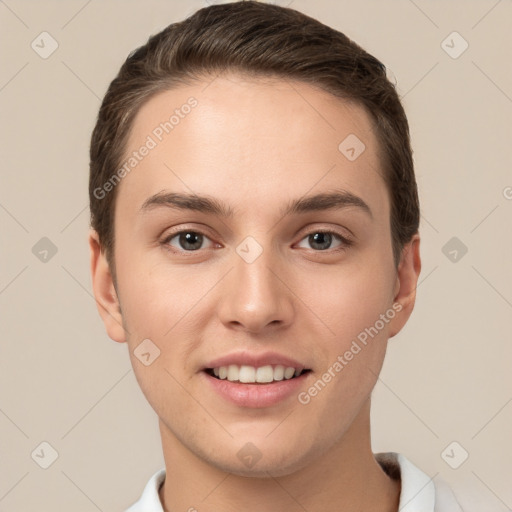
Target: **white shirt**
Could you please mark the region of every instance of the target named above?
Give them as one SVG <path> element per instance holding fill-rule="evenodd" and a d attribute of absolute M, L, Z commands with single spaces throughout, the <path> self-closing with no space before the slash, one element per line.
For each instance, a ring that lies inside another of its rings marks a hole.
<path fill-rule="evenodd" d="M 392 452 L 374 454 L 376 459 L 391 477 L 394 472 L 401 480 L 401 489 L 399 505 L 399 512 L 463 512 L 453 493 L 446 483 L 439 478 L 435 481 L 430 478 L 401 454 Z M 146 485 L 139 500 L 124 512 L 164 512 L 159 497 L 159 489 L 165 479 L 166 472 L 164 468 L 155 473 L 150 479 Z"/>

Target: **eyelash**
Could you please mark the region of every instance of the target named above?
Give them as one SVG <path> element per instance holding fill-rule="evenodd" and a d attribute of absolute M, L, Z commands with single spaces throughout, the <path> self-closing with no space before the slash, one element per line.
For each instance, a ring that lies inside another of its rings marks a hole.
<path fill-rule="evenodd" d="M 346 250 L 353 245 L 353 241 L 335 231 L 316 229 L 318 230 L 313 230 L 305 235 L 300 241 L 301 242 L 313 234 L 330 234 L 337 238 L 343 245 L 333 249 L 318 250 L 312 249 L 311 250 L 316 253 L 335 253 Z M 180 235 L 186 233 L 192 233 L 201 235 L 209 240 L 209 237 L 203 231 L 192 229 L 182 229 L 179 231 L 173 232 L 164 238 L 161 243 L 166 249 L 173 253 L 178 254 L 188 253 L 192 254 L 197 253 L 202 249 L 192 250 L 177 249 L 170 245 L 170 241 Z"/>

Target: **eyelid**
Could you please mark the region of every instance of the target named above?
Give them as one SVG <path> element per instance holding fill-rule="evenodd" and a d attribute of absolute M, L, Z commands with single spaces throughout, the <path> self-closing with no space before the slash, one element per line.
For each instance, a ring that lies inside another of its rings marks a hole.
<path fill-rule="evenodd" d="M 167 238 L 183 232 L 192 232 L 201 234 L 208 237 L 215 236 L 210 228 L 205 225 L 199 224 L 194 225 L 180 224 L 169 228 L 164 230 L 165 235 L 160 235 L 164 238 Z"/>

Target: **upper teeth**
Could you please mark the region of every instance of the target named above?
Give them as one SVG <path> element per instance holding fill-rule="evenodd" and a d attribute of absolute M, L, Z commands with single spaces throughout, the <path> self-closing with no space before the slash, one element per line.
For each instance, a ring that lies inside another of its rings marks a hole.
<path fill-rule="evenodd" d="M 284 379 L 290 379 L 294 376 L 299 376 L 302 370 L 291 367 L 285 367 L 281 365 L 272 366 L 268 365 L 256 368 L 257 367 L 242 365 L 231 365 L 218 367 L 213 369 L 214 375 L 222 379 L 226 379 L 229 381 L 239 381 L 245 383 L 268 383 L 274 381 L 280 381 Z"/>

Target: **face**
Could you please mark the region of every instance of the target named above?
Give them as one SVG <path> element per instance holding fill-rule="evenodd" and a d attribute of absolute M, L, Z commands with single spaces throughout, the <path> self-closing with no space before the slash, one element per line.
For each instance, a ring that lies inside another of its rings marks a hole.
<path fill-rule="evenodd" d="M 134 122 L 126 154 L 128 159 L 137 150 L 136 163 L 119 184 L 115 215 L 115 253 L 117 289 L 113 291 L 102 255 L 93 256 L 95 291 L 105 305 L 102 312 L 110 338 L 128 343 L 131 360 L 139 385 L 160 419 L 162 432 L 199 458 L 223 470 L 244 475 L 292 473 L 332 448 L 368 414 L 367 405 L 383 361 L 387 340 L 399 331 L 410 313 L 411 279 L 405 266 L 403 280 L 394 267 L 391 242 L 389 197 L 382 175 L 377 139 L 365 110 L 305 84 L 278 80 L 244 79 L 237 75 L 224 76 L 159 94 L 143 105 Z M 243 451 L 261 458 L 253 468 L 248 463 Z M 290 368 L 304 372 L 290 379 Z M 245 383 L 228 380 L 238 379 L 266 381 Z"/>

